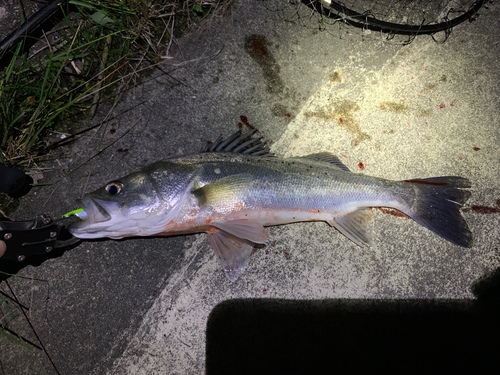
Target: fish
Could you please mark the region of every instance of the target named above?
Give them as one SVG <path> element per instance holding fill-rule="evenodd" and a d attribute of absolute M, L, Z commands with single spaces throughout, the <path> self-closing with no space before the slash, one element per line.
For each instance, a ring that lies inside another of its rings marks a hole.
<path fill-rule="evenodd" d="M 461 212 L 461 208 L 471 195 L 469 179 L 457 176 L 449 176 L 395 181 L 353 172 L 332 153 L 324 152 L 301 156 L 284 158 L 273 155 L 261 137 L 254 137 L 255 130 L 245 133 L 237 132 L 226 139 L 220 137 L 213 143 L 209 143 L 198 153 L 161 160 L 123 177 L 112 181 L 91 193 L 87 193 L 78 203 L 82 207 L 70 213 L 81 218 L 67 228 L 76 237 L 83 239 L 107 238 L 116 239 L 141 236 L 163 236 L 182 235 L 205 232 L 227 278 L 234 282 L 245 272 L 254 248 L 265 247 L 270 241 L 265 227 L 307 221 L 324 221 L 361 247 L 366 247 L 371 243 L 366 224 L 371 218 L 371 207 L 395 208 L 444 239 L 458 246 L 471 247 L 473 242 L 472 234 Z"/>

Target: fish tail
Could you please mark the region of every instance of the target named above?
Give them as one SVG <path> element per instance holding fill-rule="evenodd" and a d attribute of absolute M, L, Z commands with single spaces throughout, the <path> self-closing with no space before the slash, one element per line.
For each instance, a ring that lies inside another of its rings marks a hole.
<path fill-rule="evenodd" d="M 413 205 L 410 209 L 402 211 L 418 223 L 432 231 L 441 237 L 457 245 L 465 247 L 471 247 L 473 242 L 472 234 L 460 210 L 463 204 L 467 201 L 471 194 L 469 190 L 463 190 L 471 187 L 469 180 L 465 178 L 452 176 L 421 179 L 405 180 L 406 183 L 412 184 L 416 192 L 416 198 Z"/>

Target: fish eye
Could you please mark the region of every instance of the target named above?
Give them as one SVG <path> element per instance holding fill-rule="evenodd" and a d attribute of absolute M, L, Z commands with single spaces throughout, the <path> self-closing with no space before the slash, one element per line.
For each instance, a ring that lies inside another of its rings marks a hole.
<path fill-rule="evenodd" d="M 111 195 L 116 195 L 120 193 L 123 187 L 123 185 L 121 182 L 117 181 L 113 181 L 113 182 L 108 183 L 105 188 L 106 191 Z"/>

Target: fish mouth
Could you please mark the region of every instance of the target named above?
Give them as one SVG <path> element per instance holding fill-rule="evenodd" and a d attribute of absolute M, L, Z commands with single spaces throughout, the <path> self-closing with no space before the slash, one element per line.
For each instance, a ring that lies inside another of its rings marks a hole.
<path fill-rule="evenodd" d="M 81 217 L 83 222 L 89 221 L 92 224 L 104 222 L 111 220 L 111 216 L 103 206 L 103 204 L 106 202 L 94 199 L 86 195 L 82 200 L 77 200 L 78 203 L 85 212 L 87 217 L 83 216 Z"/>
<path fill-rule="evenodd" d="M 114 238 L 121 238 L 119 229 L 122 222 L 121 211 L 121 206 L 117 203 L 99 199 L 86 195 L 82 199 L 77 201 L 81 208 L 72 212 L 80 219 L 75 223 L 70 224 L 67 229 L 73 236 L 83 239 L 91 239 L 107 237 Z"/>

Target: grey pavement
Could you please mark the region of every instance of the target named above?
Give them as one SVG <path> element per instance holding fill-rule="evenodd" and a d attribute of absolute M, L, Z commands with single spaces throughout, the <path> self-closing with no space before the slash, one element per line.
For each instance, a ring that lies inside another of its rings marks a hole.
<path fill-rule="evenodd" d="M 463 213 L 474 235 L 474 246 L 468 250 L 446 242 L 413 221 L 376 210 L 369 225 L 374 246 L 361 249 L 325 223 L 301 223 L 268 228 L 271 244 L 253 255 L 247 270 L 237 282 L 231 284 L 226 278 L 204 234 L 163 238 L 88 241 L 38 265 L 25 267 L 8 282 L 24 305 L 35 329 L 61 374 L 204 374 L 206 322 L 211 310 L 220 302 L 235 298 L 319 299 L 473 299 L 471 283 L 500 265 L 498 213 L 500 194 L 498 108 L 500 73 L 498 67 L 500 31 L 499 3 L 490 4 L 475 22 L 458 25 L 443 45 L 424 35 L 406 45 L 348 27 L 331 26 L 320 32 L 313 18 L 287 23 L 280 12 L 268 10 L 269 2 L 239 1 L 231 17 L 182 39 L 161 68 L 170 75 L 156 73 L 127 93 L 114 115 L 139 105 L 52 158 L 53 170 L 45 172 L 45 182 L 63 174 L 75 167 L 124 133 L 137 122 L 133 129 L 87 165 L 54 186 L 34 189 L 24 198 L 15 219 L 28 219 L 41 212 L 57 217 L 77 207 L 74 199 L 153 161 L 198 151 L 205 142 L 233 132 L 246 120 L 270 142 L 273 153 L 286 157 L 325 151 L 334 152 L 352 171 L 396 180 L 451 175 L 467 177 L 472 181 L 472 195 Z M 30 351 L 0 337 L 1 364 L 8 374 L 54 374 L 48 360 L 39 350 Z M 12 321 L 18 331 L 36 342 L 24 319 L 13 309 Z M 259 54 L 259 48 L 266 48 L 267 54 Z"/>

